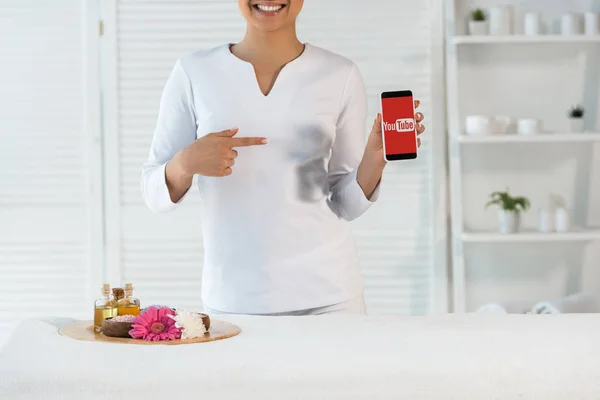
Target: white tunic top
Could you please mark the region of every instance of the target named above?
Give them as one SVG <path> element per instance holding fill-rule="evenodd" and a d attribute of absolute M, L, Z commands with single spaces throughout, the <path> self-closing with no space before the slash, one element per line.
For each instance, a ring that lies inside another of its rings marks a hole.
<path fill-rule="evenodd" d="M 170 211 L 179 206 L 171 201 L 165 179 L 165 166 L 177 151 L 206 134 L 239 127 L 238 137 L 267 137 L 268 145 L 237 148 L 238 154 L 232 175 L 225 177 L 199 177 L 198 184 L 203 206 L 202 223 L 205 255 L 201 298 L 207 307 L 224 312 L 261 314 L 299 310 L 340 303 L 360 295 L 363 289 L 354 242 L 348 222 L 362 215 L 376 199 L 378 188 L 370 200 L 366 198 L 357 182 L 356 172 L 365 147 L 367 104 L 364 83 L 354 63 L 334 53 L 306 44 L 304 53 L 283 68 L 267 97 L 260 91 L 252 65 L 234 56 L 227 45 L 188 54 L 178 60 L 164 89 L 156 128 L 148 162 L 143 165 L 142 182 L 143 196 L 150 209 L 156 212 Z"/>

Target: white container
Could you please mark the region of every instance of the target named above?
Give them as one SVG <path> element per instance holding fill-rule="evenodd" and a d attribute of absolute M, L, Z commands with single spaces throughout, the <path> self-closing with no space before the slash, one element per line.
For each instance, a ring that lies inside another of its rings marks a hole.
<path fill-rule="evenodd" d="M 585 34 L 593 36 L 600 34 L 600 14 L 591 12 L 585 12 L 585 24 L 584 22 L 585 29 Z"/>
<path fill-rule="evenodd" d="M 522 118 L 518 120 L 518 133 L 522 135 L 532 135 L 539 134 L 542 129 L 542 124 L 540 120 L 531 118 Z"/>
<path fill-rule="evenodd" d="M 492 133 L 492 128 L 490 118 L 486 116 L 467 116 L 466 119 L 466 134 L 470 136 L 488 135 Z"/>
<path fill-rule="evenodd" d="M 476 21 L 470 20 L 469 23 L 469 34 L 475 36 L 487 36 L 489 31 L 489 25 L 488 21 Z"/>
<path fill-rule="evenodd" d="M 584 132 L 584 128 L 585 122 L 584 118 L 569 118 L 569 122 L 570 130 L 571 133 L 580 133 Z"/>
<path fill-rule="evenodd" d="M 513 31 L 513 22 L 514 8 L 509 5 L 505 5 L 501 6 L 495 7 L 490 10 L 490 35 L 497 36 L 512 35 Z"/>
<path fill-rule="evenodd" d="M 555 217 L 554 213 L 550 210 L 546 208 L 540 208 L 538 214 L 538 229 L 540 232 L 547 233 L 554 231 Z"/>
<path fill-rule="evenodd" d="M 520 213 L 515 211 L 509 211 L 502 209 L 498 210 L 499 226 L 499 232 L 503 234 L 507 234 L 514 233 L 518 232 L 520 223 Z"/>
<path fill-rule="evenodd" d="M 561 34 L 566 36 L 579 35 L 582 33 L 581 28 L 581 20 L 580 15 L 572 13 L 562 15 L 561 22 Z"/>
<path fill-rule="evenodd" d="M 525 35 L 532 36 L 536 36 L 541 34 L 541 18 L 539 13 L 532 12 L 525 15 L 524 26 L 524 31 Z"/>
<path fill-rule="evenodd" d="M 570 223 L 570 217 L 568 211 L 564 208 L 558 208 L 555 213 L 555 227 L 557 232 L 562 233 L 569 232 L 571 228 Z"/>
<path fill-rule="evenodd" d="M 506 116 L 495 116 L 493 119 L 493 125 L 492 129 L 493 133 L 505 134 L 515 130 L 516 128 L 515 120 L 513 118 Z"/>

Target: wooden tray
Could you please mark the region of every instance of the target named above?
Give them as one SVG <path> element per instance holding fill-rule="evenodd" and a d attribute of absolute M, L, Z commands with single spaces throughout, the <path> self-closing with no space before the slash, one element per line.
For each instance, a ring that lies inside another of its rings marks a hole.
<path fill-rule="evenodd" d="M 229 338 L 237 335 L 242 331 L 237 325 L 223 321 L 215 320 L 211 319 L 211 325 L 208 333 L 203 337 L 191 339 L 164 341 L 147 341 L 139 339 L 108 337 L 100 333 L 94 332 L 93 325 L 93 321 L 85 321 L 67 325 L 59 329 L 59 334 L 73 339 L 85 341 L 105 342 L 126 344 L 147 345 L 175 345 L 190 344 L 208 342 Z"/>

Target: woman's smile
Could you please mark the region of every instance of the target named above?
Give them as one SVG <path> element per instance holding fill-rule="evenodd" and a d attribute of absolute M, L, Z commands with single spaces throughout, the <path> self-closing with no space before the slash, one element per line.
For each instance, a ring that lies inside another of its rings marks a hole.
<path fill-rule="evenodd" d="M 287 6 L 285 3 L 281 3 L 269 1 L 264 1 L 262 2 L 250 4 L 254 11 L 261 15 L 268 16 L 274 16 L 278 14 Z"/>

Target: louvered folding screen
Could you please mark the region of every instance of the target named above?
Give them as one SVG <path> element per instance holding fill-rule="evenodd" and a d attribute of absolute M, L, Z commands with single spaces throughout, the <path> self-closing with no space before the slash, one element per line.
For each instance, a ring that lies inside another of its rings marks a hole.
<path fill-rule="evenodd" d="M 425 314 L 431 311 L 433 290 L 433 218 L 431 192 L 432 178 L 431 141 L 429 136 L 420 150 L 418 160 L 413 162 L 389 163 L 386 168 L 379 201 L 364 216 L 353 222 L 365 284 L 365 294 L 369 313 L 402 314 Z M 344 55 L 357 63 L 366 83 L 371 118 L 367 120 L 367 131 L 371 128 L 373 119 L 379 110 L 379 96 L 382 91 L 410 89 L 422 103 L 419 110 L 430 116 L 432 71 L 431 51 L 432 29 L 431 1 L 399 0 L 380 0 L 368 2 L 336 0 L 320 1 L 307 0 L 299 31 L 302 39 Z M 431 128 L 431 117 L 428 122 Z"/>
<path fill-rule="evenodd" d="M 88 164 L 88 151 L 84 119 L 84 94 L 83 3 L 78 0 L 1 0 L 0 8 L 0 163 L 0 346 L 18 319 L 49 315 L 81 317 L 86 310 L 89 316 L 90 245 Z"/>
<path fill-rule="evenodd" d="M 140 189 L 140 169 L 147 156 L 156 119 L 160 94 L 177 57 L 185 52 L 240 40 L 246 28 L 234 0 L 118 0 L 114 11 L 114 36 L 117 57 L 114 103 L 114 130 L 106 133 L 114 136 L 111 158 L 118 164 L 116 172 L 107 183 L 111 208 L 116 210 L 108 225 L 117 238 L 108 249 L 110 255 L 117 255 L 110 266 L 121 279 L 133 282 L 147 302 L 176 304 L 182 306 L 200 306 L 202 255 L 199 200 L 196 194 L 186 199 L 186 204 L 174 212 L 155 216 L 143 205 Z M 433 265 L 432 246 L 433 227 L 431 190 L 432 161 L 430 138 L 421 150 L 418 161 L 389 165 L 385 173 L 380 200 L 365 216 L 353 223 L 366 282 L 366 296 L 370 313 L 421 314 L 429 312 L 432 306 Z M 299 31 L 302 40 L 341 53 L 357 62 L 367 84 L 371 117 L 378 111 L 378 95 L 380 91 L 410 88 L 422 102 L 421 110 L 430 115 L 431 93 L 431 33 L 430 1 L 379 0 L 368 3 L 339 0 L 316 1 L 307 0 L 300 21 Z"/>

